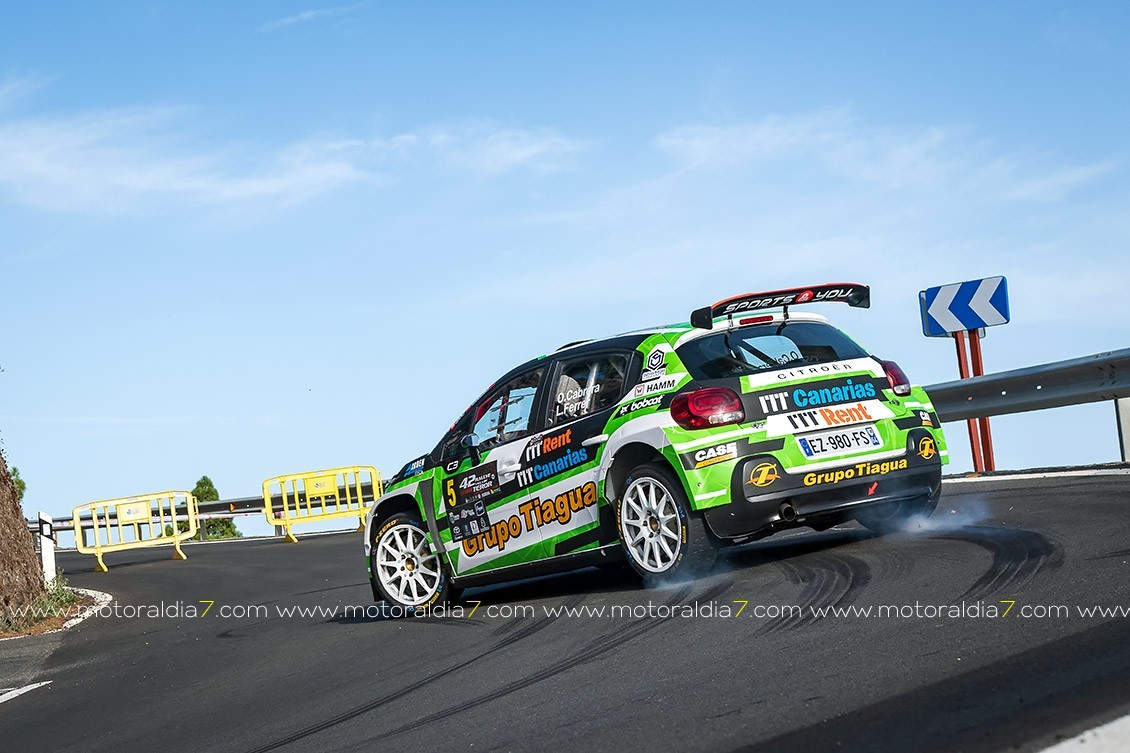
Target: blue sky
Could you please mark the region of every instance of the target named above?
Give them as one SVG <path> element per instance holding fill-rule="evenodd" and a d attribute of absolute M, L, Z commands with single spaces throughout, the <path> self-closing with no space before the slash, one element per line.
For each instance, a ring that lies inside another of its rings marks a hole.
<path fill-rule="evenodd" d="M 268 475 L 329 466 L 373 463 L 388 474 L 430 447 L 458 414 L 499 372 L 568 341 L 684 319 L 690 310 L 731 294 L 847 278 L 873 285 L 873 309 L 825 312 L 876 354 L 897 360 L 916 382 L 946 381 L 957 374 L 952 344 L 920 335 L 916 292 L 929 285 L 993 275 L 1009 277 L 1014 322 L 991 331 L 985 347 L 989 370 L 1019 367 L 1127 346 L 1130 227 L 1128 166 L 1130 10 L 1122 3 L 668 3 L 313 4 L 304 2 L 43 4 L 10 7 L 0 28 L 0 318 L 0 442 L 29 485 L 25 507 L 61 514 L 85 501 L 183 486 L 208 473 L 225 497 L 254 495 Z M 1015 467 L 1116 460 L 1113 407 L 1104 404 L 996 420 L 999 465 Z M 952 426 L 955 469 L 970 466 L 961 426 Z"/>

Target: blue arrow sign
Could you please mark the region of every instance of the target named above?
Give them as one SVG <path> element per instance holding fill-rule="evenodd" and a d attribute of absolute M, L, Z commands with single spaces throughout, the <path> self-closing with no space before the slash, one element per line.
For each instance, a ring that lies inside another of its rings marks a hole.
<path fill-rule="evenodd" d="M 944 336 L 955 332 L 978 329 L 1008 323 L 1010 319 L 1006 277 L 993 277 L 984 279 L 950 284 L 929 288 L 919 293 L 923 333 L 927 336 Z"/>

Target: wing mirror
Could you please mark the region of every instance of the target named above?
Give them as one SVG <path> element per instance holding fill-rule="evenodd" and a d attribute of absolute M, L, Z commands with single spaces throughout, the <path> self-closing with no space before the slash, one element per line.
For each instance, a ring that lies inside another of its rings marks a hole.
<path fill-rule="evenodd" d="M 481 461 L 481 454 L 479 450 L 480 441 L 477 435 L 472 432 L 463 436 L 460 442 L 463 447 L 468 450 L 476 465 Z"/>

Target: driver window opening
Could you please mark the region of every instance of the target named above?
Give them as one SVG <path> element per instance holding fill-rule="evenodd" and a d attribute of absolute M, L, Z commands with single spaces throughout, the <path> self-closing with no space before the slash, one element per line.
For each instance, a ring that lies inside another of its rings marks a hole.
<path fill-rule="evenodd" d="M 550 401 L 548 424 L 553 425 L 565 423 L 603 410 L 616 404 L 623 394 L 629 361 L 625 355 L 600 355 L 563 362 Z"/>
<path fill-rule="evenodd" d="M 473 426 L 471 430 L 478 438 L 481 448 L 487 448 L 515 440 L 528 432 L 536 394 L 544 369 L 540 368 L 516 378 L 497 390 L 476 406 L 473 416 Z"/>

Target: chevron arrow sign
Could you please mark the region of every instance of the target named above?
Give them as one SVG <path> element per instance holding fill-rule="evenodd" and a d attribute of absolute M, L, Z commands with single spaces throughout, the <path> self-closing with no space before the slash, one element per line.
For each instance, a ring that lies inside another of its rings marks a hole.
<path fill-rule="evenodd" d="M 1006 277 L 992 277 L 983 279 L 950 284 L 929 288 L 919 293 L 923 333 L 927 336 L 943 336 L 960 331 L 973 330 L 1004 324 L 1010 320 Z"/>

